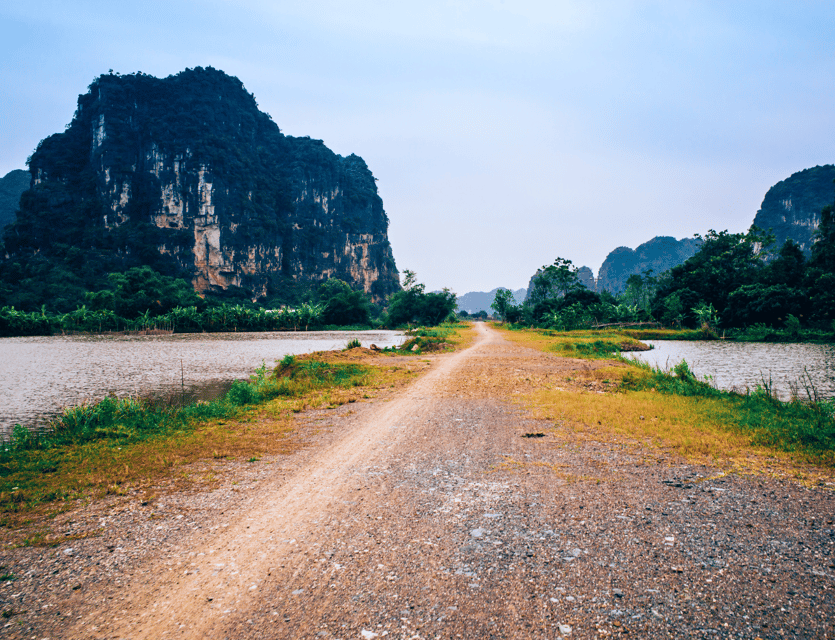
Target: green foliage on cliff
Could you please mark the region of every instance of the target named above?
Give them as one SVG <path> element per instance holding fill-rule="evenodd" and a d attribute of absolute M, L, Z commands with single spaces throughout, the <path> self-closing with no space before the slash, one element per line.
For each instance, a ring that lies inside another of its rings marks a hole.
<path fill-rule="evenodd" d="M 332 277 L 320 286 L 320 299 L 323 303 L 322 322 L 328 325 L 365 325 L 370 323 L 370 304 L 367 294 L 361 291 L 353 291 L 348 283 Z"/>
<path fill-rule="evenodd" d="M 123 273 L 113 273 L 108 276 L 111 288 L 96 292 L 87 293 L 85 297 L 91 309 L 112 311 L 119 316 L 126 318 L 133 318 L 145 313 L 151 317 L 164 314 L 177 307 L 202 306 L 203 302 L 188 283 L 179 279 L 167 277 L 155 272 L 148 266 L 129 269 Z"/>

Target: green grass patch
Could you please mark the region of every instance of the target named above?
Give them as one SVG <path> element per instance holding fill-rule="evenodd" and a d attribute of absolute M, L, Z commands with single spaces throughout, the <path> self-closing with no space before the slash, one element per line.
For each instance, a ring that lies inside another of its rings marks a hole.
<path fill-rule="evenodd" d="M 440 325 L 429 327 L 416 327 L 405 332 L 408 338 L 400 347 L 383 350 L 389 352 L 406 352 L 420 354 L 427 352 L 452 351 L 466 343 L 471 342 L 473 330 L 469 323 L 444 323 Z"/>
<path fill-rule="evenodd" d="M 279 420 L 265 423 L 257 429 L 246 425 L 255 410 L 279 401 L 272 411 L 279 418 L 317 403 L 332 404 L 331 392 L 370 385 L 377 374 L 376 367 L 352 363 L 324 362 L 314 359 L 288 356 L 271 372 L 263 363 L 249 380 L 235 382 L 225 396 L 212 402 L 201 402 L 179 407 L 143 399 L 107 397 L 99 402 L 67 408 L 44 432 L 33 432 L 19 425 L 15 427 L 12 437 L 0 447 L 0 523 L 9 524 L 19 519 L 14 517 L 46 504 L 71 501 L 94 493 L 124 495 L 129 489 L 173 468 L 201 457 L 227 458 L 237 453 L 257 459 L 260 449 L 289 429 Z"/>
<path fill-rule="evenodd" d="M 706 332 L 700 329 L 680 329 L 652 328 L 650 329 L 623 329 L 622 333 L 638 340 L 689 340 L 696 341 L 717 339 L 715 335 Z"/>
<path fill-rule="evenodd" d="M 710 418 L 748 435 L 752 444 L 790 453 L 801 454 L 807 461 L 828 466 L 835 466 L 835 399 L 816 401 L 803 401 L 796 398 L 786 402 L 777 399 L 766 386 L 759 386 L 752 392 L 741 394 L 717 389 L 706 380 L 699 380 L 692 372 L 686 362 L 682 360 L 669 372 L 638 362 L 621 379 L 621 389 L 625 391 L 639 391 L 654 390 L 663 394 L 716 399 L 721 401 L 710 404 Z"/>
<path fill-rule="evenodd" d="M 652 330 L 620 330 L 616 332 L 577 331 L 559 332 L 535 329 L 509 330 L 505 335 L 520 344 L 570 357 L 619 360 L 620 365 L 585 373 L 583 377 L 596 379 L 602 376 L 617 382 L 618 393 L 601 395 L 570 391 L 543 390 L 531 396 L 545 417 L 582 425 L 598 425 L 599 429 L 642 438 L 647 437 L 672 447 L 684 455 L 704 459 L 731 459 L 739 463 L 745 455 L 759 455 L 764 451 L 787 453 L 796 461 L 831 468 L 835 467 L 835 399 L 806 401 L 797 398 L 787 402 L 777 399 L 765 383 L 753 391 L 743 394 L 718 389 L 707 379 L 698 380 L 685 361 L 666 371 L 619 356 L 620 338 L 634 340 Z"/>
<path fill-rule="evenodd" d="M 513 325 L 498 325 L 494 323 L 494 327 L 510 332 L 515 342 L 538 349 L 555 353 L 561 356 L 586 359 L 618 359 L 621 351 L 643 351 L 649 348 L 624 330 L 583 330 L 561 331 L 546 329 L 528 329 Z"/>

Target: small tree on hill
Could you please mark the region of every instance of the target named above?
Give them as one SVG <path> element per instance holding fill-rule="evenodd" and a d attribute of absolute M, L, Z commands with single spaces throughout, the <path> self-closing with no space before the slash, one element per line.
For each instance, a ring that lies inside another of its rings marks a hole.
<path fill-rule="evenodd" d="M 495 313 L 500 317 L 503 322 L 510 320 L 519 315 L 518 307 L 514 304 L 515 300 L 511 291 L 503 288 L 499 288 L 496 293 L 494 300 L 491 306 Z"/>
<path fill-rule="evenodd" d="M 455 294 L 445 287 L 441 292 L 425 293 L 425 285 L 417 283 L 415 271 L 404 270 L 403 290 L 395 293 L 390 297 L 388 312 L 388 325 L 393 327 L 411 324 L 436 325 L 441 323 L 454 312 L 457 302 Z"/>

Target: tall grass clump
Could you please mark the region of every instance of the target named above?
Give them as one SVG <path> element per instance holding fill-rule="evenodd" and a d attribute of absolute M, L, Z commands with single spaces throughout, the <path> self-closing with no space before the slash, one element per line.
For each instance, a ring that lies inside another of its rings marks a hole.
<path fill-rule="evenodd" d="M 401 346 L 390 351 L 408 351 L 419 354 L 425 351 L 444 351 L 452 349 L 459 343 L 464 329 L 460 323 L 444 323 L 439 325 L 428 327 L 423 326 L 415 327 L 406 331 L 407 339 Z"/>

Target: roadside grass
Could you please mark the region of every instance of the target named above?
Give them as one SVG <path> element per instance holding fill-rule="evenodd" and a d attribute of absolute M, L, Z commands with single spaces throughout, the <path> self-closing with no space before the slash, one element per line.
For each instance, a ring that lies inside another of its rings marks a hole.
<path fill-rule="evenodd" d="M 593 330 L 558 331 L 543 329 L 521 329 L 496 323 L 490 323 L 493 327 L 502 331 L 504 335 L 519 344 L 543 351 L 556 353 L 561 356 L 585 359 L 611 358 L 623 351 L 645 351 L 648 347 L 624 331 L 608 330 L 597 331 Z"/>
<path fill-rule="evenodd" d="M 377 358 L 375 363 L 340 362 L 337 355 L 317 354 L 301 357 L 288 356 L 271 372 L 263 364 L 248 381 L 237 381 L 221 400 L 178 407 L 136 399 L 106 398 L 98 403 L 67 408 L 46 433 L 31 433 L 22 427 L 16 429 L 10 442 L 3 443 L 0 453 L 0 526 L 15 527 L 40 516 L 50 516 L 74 507 L 78 501 L 145 492 L 147 500 L 153 500 L 154 488 L 164 479 L 184 486 L 215 481 L 214 472 L 189 467 L 199 461 L 248 460 L 255 463 L 265 455 L 291 453 L 303 445 L 293 436 L 300 426 L 292 416 L 307 409 L 336 407 L 375 396 L 383 389 L 401 385 L 416 374 L 416 370 Z"/>
<path fill-rule="evenodd" d="M 263 363 L 247 381 L 236 381 L 224 397 L 214 401 L 177 406 L 143 399 L 107 397 L 100 402 L 69 407 L 44 432 L 31 432 L 21 426 L 15 428 L 10 441 L 0 444 L 0 526 L 15 527 L 39 518 L 53 516 L 84 502 L 111 496 L 143 494 L 145 501 L 152 501 L 162 480 L 183 487 L 217 482 L 215 469 L 194 467 L 203 460 L 214 465 L 231 460 L 259 463 L 262 457 L 292 453 L 303 446 L 297 435 L 300 427 L 294 416 L 307 410 L 331 408 L 372 398 L 384 390 L 403 385 L 428 366 L 428 361 L 402 358 L 403 354 L 418 355 L 423 351 L 387 350 L 376 352 L 349 343 L 345 350 L 284 357 L 272 371 Z M 429 346 L 426 351 L 461 349 L 473 342 L 476 333 L 471 324 L 457 323 L 414 330 L 414 335 L 426 345 L 443 344 L 441 348 Z M 26 544 L 41 546 L 52 544 L 50 537 L 35 537 Z"/>
<path fill-rule="evenodd" d="M 691 461 L 754 473 L 777 466 L 796 477 L 831 476 L 835 464 L 835 405 L 834 401 L 807 402 L 796 399 L 788 402 L 777 401 L 766 387 L 742 394 L 718 390 L 706 381 L 696 379 L 684 361 L 668 372 L 619 358 L 611 366 L 573 373 L 574 378 L 610 383 L 609 393 L 557 387 L 541 388 L 523 396 L 536 415 L 587 435 L 605 433 L 671 449 Z M 581 331 L 552 336 L 526 331 L 503 331 L 504 336 L 519 344 L 564 355 L 573 352 L 567 346 L 577 333 L 578 345 L 590 344 Z M 608 358 L 602 349 L 595 348 L 596 353 L 584 354 L 589 358 Z"/>
<path fill-rule="evenodd" d="M 627 329 L 621 330 L 622 333 L 638 340 L 695 340 L 716 339 L 706 336 L 705 332 L 700 329 L 680 329 L 658 328 L 652 328 L 648 329 Z"/>
<path fill-rule="evenodd" d="M 458 322 L 454 323 L 446 323 L 433 327 L 416 327 L 406 332 L 408 338 L 403 345 L 391 351 L 412 352 L 419 354 L 426 352 L 451 351 L 462 349 L 467 347 L 475 340 L 476 332 L 473 324 L 468 322 Z"/>

